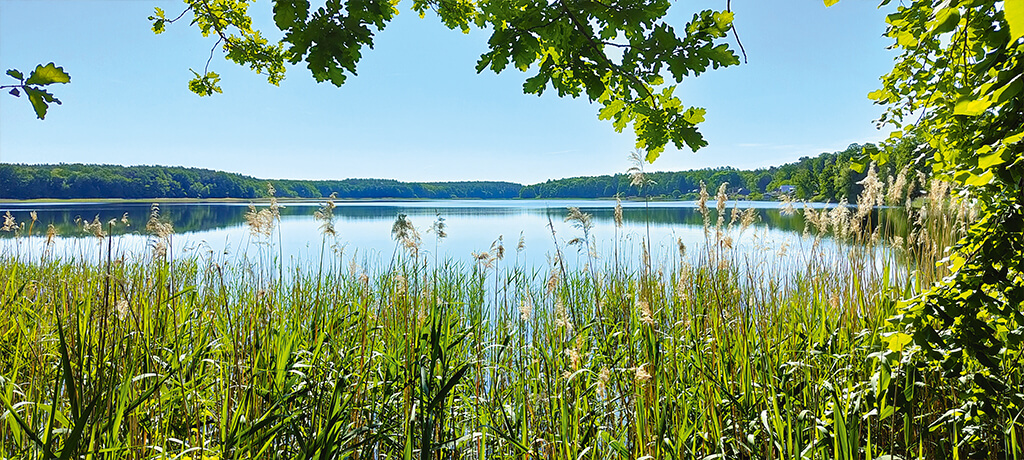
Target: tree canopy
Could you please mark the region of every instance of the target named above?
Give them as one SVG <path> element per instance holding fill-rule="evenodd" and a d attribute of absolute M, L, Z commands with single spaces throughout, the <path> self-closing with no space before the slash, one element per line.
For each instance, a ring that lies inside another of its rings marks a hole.
<path fill-rule="evenodd" d="M 845 150 L 821 155 L 778 166 L 748 170 L 725 167 L 682 171 L 645 173 L 653 182 L 641 189 L 632 184 L 628 174 L 564 178 L 526 186 L 516 183 L 479 181 L 418 183 L 384 179 L 306 180 L 264 179 L 207 169 L 164 166 L 132 166 L 69 164 L 45 165 L 0 164 L 0 199 L 68 199 L 101 198 L 146 199 L 182 198 L 202 199 L 233 198 L 241 199 L 265 197 L 267 183 L 272 183 L 278 197 L 299 198 L 322 198 L 334 195 L 338 198 L 413 198 L 436 199 L 459 198 L 487 199 L 534 198 L 599 198 L 648 196 L 681 199 L 697 199 L 702 182 L 708 190 L 716 190 L 724 183 L 730 196 L 762 199 L 767 195 L 776 194 L 783 185 L 794 185 L 793 198 L 823 202 L 855 202 L 863 187 L 859 183 L 867 174 L 853 172 L 850 168 L 860 154 L 862 147 L 854 143 Z M 891 182 L 902 171 L 914 171 L 921 166 L 912 164 L 906 155 L 899 155 L 878 169 L 878 174 Z M 901 143 L 905 152 L 916 145 L 907 137 Z M 925 168 L 910 176 L 929 175 Z"/>
<path fill-rule="evenodd" d="M 887 108 L 878 122 L 897 128 L 884 149 L 868 151 L 875 162 L 886 163 L 893 159 L 897 139 L 911 133 L 918 139 L 915 156 L 929 164 L 936 177 L 950 182 L 978 210 L 980 217 L 944 260 L 953 274 L 907 303 L 899 319 L 918 348 L 905 350 L 903 359 L 920 359 L 922 369 L 942 372 L 947 379 L 961 382 L 960 409 L 942 416 L 960 428 L 961 443 L 973 457 L 989 455 L 984 446 L 985 434 L 1000 429 L 1000 423 L 1024 405 L 1024 395 L 1004 381 L 1006 373 L 1020 364 L 1024 331 L 1024 236 L 1024 96 L 1024 0 L 916 1 L 903 5 L 887 17 L 887 35 L 901 52 L 891 72 L 882 77 L 882 87 L 868 96 Z M 903 340 L 904 335 L 896 334 L 891 340 Z"/>
<path fill-rule="evenodd" d="M 696 126 L 705 119 L 705 108 L 685 105 L 673 92 L 684 77 L 697 76 L 708 70 L 740 63 L 737 55 L 721 40 L 732 27 L 733 12 L 706 10 L 693 14 L 692 19 L 679 30 L 663 21 L 671 2 L 665 0 L 566 1 L 524 0 L 512 1 L 414 0 L 410 8 L 422 17 L 432 10 L 445 27 L 467 32 L 473 27 L 489 31 L 488 51 L 481 56 L 475 70 L 500 73 L 510 66 L 533 73 L 523 84 L 524 93 L 541 95 L 550 88 L 560 96 L 583 97 L 600 104 L 599 119 L 611 120 L 617 132 L 631 126 L 636 134 L 636 147 L 646 152 L 646 160 L 653 162 L 669 143 L 695 151 L 707 144 Z M 204 36 L 216 37 L 214 48 L 220 47 L 228 60 L 250 67 L 276 85 L 285 77 L 286 65 L 304 63 L 315 80 L 340 86 L 355 73 L 364 48 L 372 48 L 375 34 L 381 32 L 398 13 L 398 0 L 332 0 L 313 10 L 308 0 L 273 0 L 274 23 L 284 36 L 273 44 L 253 24 L 248 10 L 251 0 L 184 0 L 184 10 L 172 17 L 158 7 L 151 18 L 154 33 L 161 33 L 171 24 L 187 17 Z M 203 97 L 221 92 L 219 74 L 209 69 L 209 64 L 188 83 L 191 90 Z"/>

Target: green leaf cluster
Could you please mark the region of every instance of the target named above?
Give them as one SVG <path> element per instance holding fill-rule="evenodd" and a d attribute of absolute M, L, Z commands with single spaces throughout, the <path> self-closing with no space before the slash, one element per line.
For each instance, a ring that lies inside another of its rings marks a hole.
<path fill-rule="evenodd" d="M 52 62 L 44 66 L 38 64 L 26 79 L 22 72 L 16 69 L 9 69 L 5 74 L 19 81 L 17 84 L 0 86 L 0 89 L 10 89 L 9 94 L 15 97 L 20 97 L 23 92 L 28 98 L 39 120 L 44 119 L 50 104 L 54 103 L 60 105 L 61 101 L 43 87 L 56 83 L 66 84 L 70 82 L 70 76 L 62 67 L 58 67 Z"/>
<path fill-rule="evenodd" d="M 227 59 L 241 65 L 246 65 L 258 74 L 266 75 L 269 83 L 279 85 L 285 75 L 285 62 L 287 55 L 281 43 L 271 43 L 263 37 L 260 31 L 252 28 L 252 20 L 247 10 L 251 0 L 185 0 L 186 8 L 178 17 L 169 20 L 162 8 L 155 8 L 154 14 L 148 18 L 152 23 L 152 30 L 157 34 L 164 32 L 168 24 L 172 24 L 192 12 L 191 24 L 197 27 L 205 38 L 212 35 L 217 37 L 216 43 L 211 51 L 210 60 L 219 45 Z M 195 77 L 188 82 L 189 90 L 201 96 L 206 96 L 222 92 L 219 83 L 220 78 L 216 73 L 209 70 L 209 59 L 202 73 L 191 70 Z"/>
<path fill-rule="evenodd" d="M 723 37 L 732 25 L 732 13 L 706 10 L 694 15 L 681 36 L 663 18 L 670 4 L 666 1 L 621 1 L 610 5 L 600 2 L 532 2 L 527 5 L 501 1 L 481 3 L 484 22 L 494 25 L 494 31 L 488 43 L 490 51 L 482 55 L 477 65 L 478 72 L 488 68 L 501 73 L 510 63 L 523 72 L 537 64 L 537 73 L 527 79 L 523 87 L 524 93 L 541 95 L 549 86 L 561 96 L 585 96 L 600 103 L 599 119 L 612 120 L 614 128 L 620 132 L 631 124 L 637 137 L 636 147 L 647 152 L 645 160 L 653 162 L 670 141 L 678 148 L 688 147 L 695 151 L 707 144 L 695 126 L 704 120 L 705 109 L 686 106 L 674 93 L 676 85 L 665 82 L 667 77 L 677 84 L 685 77 L 699 75 L 710 67 L 716 68 L 740 63 L 737 56 L 725 45 L 714 41 Z"/>
<path fill-rule="evenodd" d="M 708 70 L 738 64 L 738 57 L 721 40 L 732 27 L 733 12 L 705 10 L 695 14 L 680 32 L 663 20 L 671 3 L 667 0 L 560 1 L 525 0 L 413 0 L 411 9 L 422 16 L 433 10 L 444 26 L 467 33 L 474 27 L 490 31 L 489 50 L 480 57 L 475 70 L 503 72 L 510 64 L 521 71 L 536 70 L 523 84 L 524 93 L 541 95 L 550 87 L 560 96 L 585 97 L 601 104 L 599 118 L 611 120 L 617 132 L 631 126 L 636 133 L 636 148 L 646 151 L 646 160 L 653 162 L 669 143 L 696 151 L 707 144 L 697 127 L 705 118 L 706 110 L 685 105 L 673 92 L 684 77 L 696 76 Z M 398 13 L 398 0 L 328 0 L 314 10 L 309 0 L 274 0 L 273 22 L 284 34 L 279 43 L 271 44 L 254 28 L 247 10 L 250 0 L 185 0 L 186 8 L 182 15 L 192 12 L 193 22 L 204 36 L 217 35 L 228 59 L 266 75 L 275 85 L 283 78 L 285 63 L 305 63 L 315 80 L 341 86 L 350 75 L 355 75 L 364 48 L 373 48 L 373 39 Z M 189 82 L 190 90 L 204 96 L 220 91 L 217 75 L 206 69 Z M 152 17 L 154 33 L 161 33 L 172 21 L 158 8 Z"/>
<path fill-rule="evenodd" d="M 1000 421 L 1016 418 L 1024 404 L 1024 389 L 1010 387 L 1003 376 L 1021 363 L 1024 317 L 1020 311 L 1024 301 L 1024 165 L 1024 23 L 1024 0 L 976 0 L 972 1 L 915 1 L 900 6 L 887 17 L 887 35 L 901 52 L 891 72 L 882 78 L 883 87 L 868 96 L 887 108 L 879 121 L 915 135 L 919 139 L 922 158 L 930 164 L 936 176 L 950 182 L 980 216 L 963 239 L 953 246 L 945 263 L 954 274 L 905 304 L 904 314 L 896 318 L 913 334 L 914 342 L 923 352 L 925 366 L 962 383 L 961 408 L 948 418 L 971 456 L 988 456 L 981 446 L 985 431 L 999 429 Z M 876 161 L 885 163 L 893 154 L 892 142 L 870 155 Z"/>

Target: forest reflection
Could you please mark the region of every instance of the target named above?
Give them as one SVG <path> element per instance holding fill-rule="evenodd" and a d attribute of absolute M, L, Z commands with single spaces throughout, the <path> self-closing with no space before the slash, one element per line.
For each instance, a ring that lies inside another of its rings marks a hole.
<path fill-rule="evenodd" d="M 344 232 L 345 221 L 371 221 L 392 222 L 399 213 L 406 214 L 419 226 L 426 226 L 438 216 L 445 218 L 475 218 L 528 216 L 549 218 L 556 222 L 564 219 L 568 205 L 574 205 L 592 216 L 596 226 L 612 226 L 614 221 L 614 203 L 588 201 L 496 200 L 472 202 L 439 201 L 395 202 L 339 202 L 334 212 L 339 231 Z M 146 223 L 151 215 L 151 205 L 142 203 L 85 203 L 79 204 L 19 203 L 0 206 L 0 214 L 10 212 L 15 221 L 26 226 L 19 234 L 27 237 L 30 226 L 33 236 L 45 235 L 51 223 L 59 235 L 65 237 L 87 236 L 91 234 L 83 224 L 97 221 L 104 224 L 114 220 L 116 225 L 109 227 L 111 234 L 146 234 Z M 250 205 L 241 203 L 160 203 L 159 217 L 171 223 L 178 234 L 239 227 L 245 224 Z M 658 202 L 647 208 L 641 203 L 632 202 L 625 205 L 622 218 L 626 224 L 635 225 L 702 227 L 705 219 L 694 202 Z M 802 233 L 805 229 L 805 220 L 799 204 L 793 212 L 786 212 L 778 203 L 762 202 L 730 202 L 726 210 L 727 224 L 733 209 L 755 208 L 758 217 L 756 221 L 772 229 L 787 232 Z M 873 210 L 871 225 L 881 224 L 894 235 L 904 235 L 909 229 L 905 210 L 900 207 Z M 279 210 L 282 221 L 312 219 L 320 204 L 311 202 L 285 203 Z M 2 232 L 0 237 L 12 237 L 14 232 Z M 31 214 L 34 210 L 37 221 L 32 223 Z M 260 203 L 257 209 L 265 208 L 267 203 Z M 710 214 L 717 220 L 712 208 Z M 128 225 L 122 223 L 126 218 Z"/>

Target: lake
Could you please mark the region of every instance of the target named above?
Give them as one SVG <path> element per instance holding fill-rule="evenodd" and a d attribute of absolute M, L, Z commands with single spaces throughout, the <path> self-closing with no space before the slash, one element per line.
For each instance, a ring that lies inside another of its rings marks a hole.
<path fill-rule="evenodd" d="M 649 233 L 655 262 L 669 263 L 678 260 L 678 240 L 685 244 L 691 256 L 706 246 L 703 219 L 695 202 L 623 202 L 623 227 L 615 227 L 613 200 L 424 200 L 420 201 L 337 201 L 334 211 L 336 238 L 325 238 L 314 215 L 322 203 L 314 201 L 290 201 L 281 204 L 279 224 L 269 239 L 251 234 L 246 221 L 248 203 L 194 203 L 164 202 L 159 204 L 160 216 L 174 226 L 171 255 L 179 257 L 200 253 L 228 258 L 241 256 L 254 257 L 262 250 L 288 261 L 318 261 L 321 251 L 343 250 L 346 259 L 355 256 L 360 264 L 388 263 L 397 246 L 390 231 L 397 215 L 406 214 L 422 238 L 422 255 L 473 263 L 473 254 L 488 251 L 499 237 L 503 238 L 506 260 L 517 260 L 538 268 L 545 267 L 557 241 L 567 263 L 583 263 L 588 253 L 569 241 L 583 237 L 583 231 L 564 220 L 571 205 L 592 216 L 591 237 L 601 264 L 611 261 L 617 249 L 622 261 L 637 261 L 640 257 L 640 243 Z M 38 257 L 45 249 L 65 257 L 99 260 L 102 254 L 96 237 L 82 227 L 84 222 L 115 220 L 113 243 L 117 252 L 144 257 L 155 239 L 145 231 L 151 204 L 141 203 L 0 203 L 0 214 L 10 213 L 25 229 L 15 238 L 13 232 L 0 232 L 0 251 L 22 257 Z M 805 223 L 802 213 L 783 213 L 779 202 L 729 201 L 724 219 L 728 224 L 733 209 L 754 209 L 756 222 L 741 233 L 735 227 L 732 232 L 733 246 L 741 251 L 770 252 L 786 247 L 790 258 L 805 255 L 813 239 L 803 237 Z M 898 230 L 907 227 L 901 208 L 875 211 L 874 222 L 880 218 Z M 428 230 L 439 216 L 444 219 L 448 237 L 439 241 Z M 49 224 L 53 224 L 59 234 L 48 249 L 45 235 Z M 30 212 L 35 210 L 38 219 L 29 235 Z M 714 201 L 709 203 L 712 226 L 716 220 Z M 256 209 L 266 208 L 267 202 L 259 202 Z M 547 223 L 553 223 L 554 239 Z M 522 237 L 523 250 L 516 250 Z M 122 217 L 127 217 L 128 225 L 121 224 Z M 810 204 L 817 209 L 826 205 Z"/>

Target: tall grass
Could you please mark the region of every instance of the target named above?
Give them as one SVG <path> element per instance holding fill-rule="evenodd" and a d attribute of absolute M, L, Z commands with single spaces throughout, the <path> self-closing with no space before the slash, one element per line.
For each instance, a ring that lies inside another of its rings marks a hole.
<path fill-rule="evenodd" d="M 908 338 L 886 320 L 899 313 L 897 299 L 915 292 L 942 275 L 940 245 L 953 240 L 961 227 L 947 195 L 932 195 L 914 238 L 879 247 L 888 232 L 855 210 L 803 211 L 808 217 L 807 256 L 795 262 L 778 246 L 740 252 L 738 238 L 757 238 L 748 215 L 703 204 L 707 239 L 700 248 L 679 247 L 679 259 L 653 266 L 646 245 L 639 261 L 607 260 L 602 268 L 590 255 L 589 217 L 578 210 L 569 211 L 589 263 L 568 270 L 557 255 L 547 271 L 505 260 L 502 239 L 470 265 L 424 257 L 404 215 L 395 225 L 396 251 L 391 261 L 347 259 L 342 251 L 321 251 L 321 260 L 286 268 L 273 254 L 273 215 L 253 210 L 254 235 L 261 235 L 256 259 L 170 258 L 165 251 L 170 228 L 155 236 L 152 255 L 125 254 L 110 250 L 100 264 L 51 254 L 32 259 L 13 254 L 0 255 L 0 402 L 0 458 L 544 458 L 572 460 L 589 458 L 947 458 L 959 451 L 958 430 L 942 415 L 956 406 L 954 388 L 970 383 L 940 381 L 913 365 Z M 1007 408 L 1005 432 L 983 434 L 996 458 L 1021 458 L 1024 421 Z M 334 232 L 329 205 L 321 210 L 325 234 Z M 1022 369 L 1009 369 L 1010 380 L 1020 388 Z M 434 228 L 436 243 L 445 236 L 442 219 Z"/>

